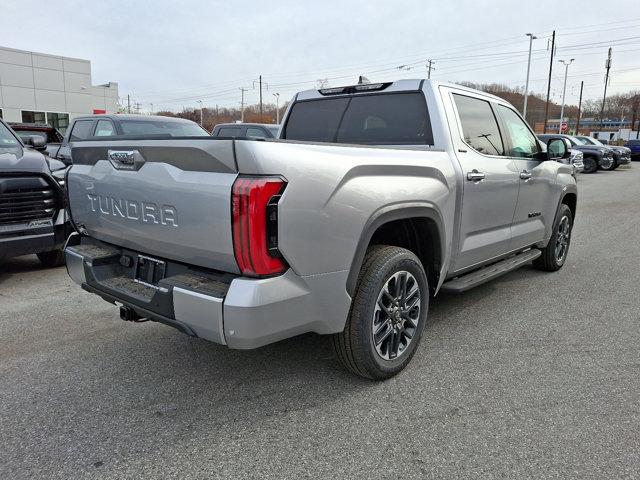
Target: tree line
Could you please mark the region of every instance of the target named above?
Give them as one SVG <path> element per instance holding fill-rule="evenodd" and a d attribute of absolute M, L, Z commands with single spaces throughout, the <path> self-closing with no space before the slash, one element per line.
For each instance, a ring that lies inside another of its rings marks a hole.
<path fill-rule="evenodd" d="M 640 126 L 640 91 L 636 90 L 620 94 L 611 95 L 607 97 L 603 116 L 603 120 L 614 120 L 621 119 L 623 115 L 627 119 L 631 119 L 634 126 Z M 483 84 L 461 81 L 461 85 L 487 92 L 504 99 L 522 111 L 524 102 L 524 87 L 511 87 L 497 83 Z M 216 124 L 238 122 L 243 114 L 239 107 L 225 107 L 219 108 L 203 107 L 202 112 L 202 126 L 210 132 Z M 244 121 L 251 123 L 276 123 L 276 104 L 263 104 L 262 115 L 258 104 L 244 106 Z M 541 94 L 530 93 L 528 99 L 527 113 L 526 120 L 532 125 L 544 122 L 546 99 Z M 587 99 L 582 101 L 581 112 L 581 118 L 594 118 L 599 120 L 602 106 L 602 99 Z M 200 108 L 191 108 L 178 112 L 162 111 L 156 113 L 160 115 L 185 118 L 200 124 Z M 565 105 L 564 116 L 568 119 L 570 126 L 577 121 L 578 105 Z M 561 110 L 561 105 L 550 101 L 548 119 L 559 119 Z M 283 117 L 288 104 L 286 103 L 279 108 L 279 118 Z"/>

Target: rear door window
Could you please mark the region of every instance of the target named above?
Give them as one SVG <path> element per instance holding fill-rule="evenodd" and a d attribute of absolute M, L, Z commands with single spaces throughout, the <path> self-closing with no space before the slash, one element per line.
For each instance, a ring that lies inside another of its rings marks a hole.
<path fill-rule="evenodd" d="M 463 140 L 470 146 L 477 151 L 486 155 L 496 155 L 500 156 L 504 155 L 504 147 L 498 124 L 492 109 L 488 101 L 476 98 L 458 94 L 453 94 L 463 132 Z"/>
<path fill-rule="evenodd" d="M 70 136 L 70 141 L 74 141 L 83 140 L 87 139 L 91 135 L 93 120 L 77 120 L 73 126 Z"/>
<path fill-rule="evenodd" d="M 421 92 L 404 93 L 360 95 L 345 97 L 307 101 L 296 103 L 292 108 L 282 138 L 297 140 L 373 145 L 415 145 L 434 144 L 426 103 Z"/>

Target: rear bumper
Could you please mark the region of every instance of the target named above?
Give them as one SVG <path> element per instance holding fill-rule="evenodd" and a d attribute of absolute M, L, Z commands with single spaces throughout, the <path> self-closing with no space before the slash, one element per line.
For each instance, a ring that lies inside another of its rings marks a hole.
<path fill-rule="evenodd" d="M 0 226 L 0 257 L 13 257 L 23 255 L 33 254 L 55 250 L 62 248 L 69 233 L 73 230 L 65 217 L 65 212 L 61 209 L 54 219 L 47 224 L 47 220 L 41 221 L 44 224 L 27 224 Z"/>
<path fill-rule="evenodd" d="M 326 334 L 339 332 L 343 329 L 350 305 L 350 298 L 346 292 L 347 271 L 302 277 L 297 275 L 290 269 L 281 276 L 262 279 L 252 279 L 199 269 L 182 264 L 167 262 L 167 276 L 155 286 L 142 285 L 133 280 L 135 265 L 126 268 L 119 262 L 122 255 L 136 257 L 137 253 L 84 238 L 74 235 L 65 249 L 68 272 L 72 279 L 86 290 L 99 295 L 107 301 L 129 307 L 141 317 L 167 324 L 187 334 L 238 349 L 250 349 L 307 332 Z M 92 245 L 106 249 L 98 256 L 86 245 Z"/>

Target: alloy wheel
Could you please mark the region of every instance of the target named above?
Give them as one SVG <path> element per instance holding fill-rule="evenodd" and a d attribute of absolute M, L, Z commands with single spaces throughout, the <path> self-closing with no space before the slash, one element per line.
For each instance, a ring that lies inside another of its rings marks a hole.
<path fill-rule="evenodd" d="M 570 235 L 570 230 L 571 230 L 569 218 L 565 214 L 561 219 L 559 223 L 556 237 L 556 241 L 555 254 L 557 263 L 561 264 L 564 260 L 568 250 Z"/>
<path fill-rule="evenodd" d="M 416 333 L 420 317 L 421 299 L 421 292 L 416 278 L 409 271 L 398 271 L 387 280 L 379 293 L 374 311 L 372 326 L 373 340 L 376 351 L 383 360 L 393 360 L 404 354 Z"/>

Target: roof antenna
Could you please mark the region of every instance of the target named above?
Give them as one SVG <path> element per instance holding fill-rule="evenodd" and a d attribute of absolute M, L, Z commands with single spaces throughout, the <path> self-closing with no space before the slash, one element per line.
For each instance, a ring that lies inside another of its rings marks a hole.
<path fill-rule="evenodd" d="M 369 79 L 362 75 L 359 76 L 358 85 L 369 84 L 371 83 Z"/>

